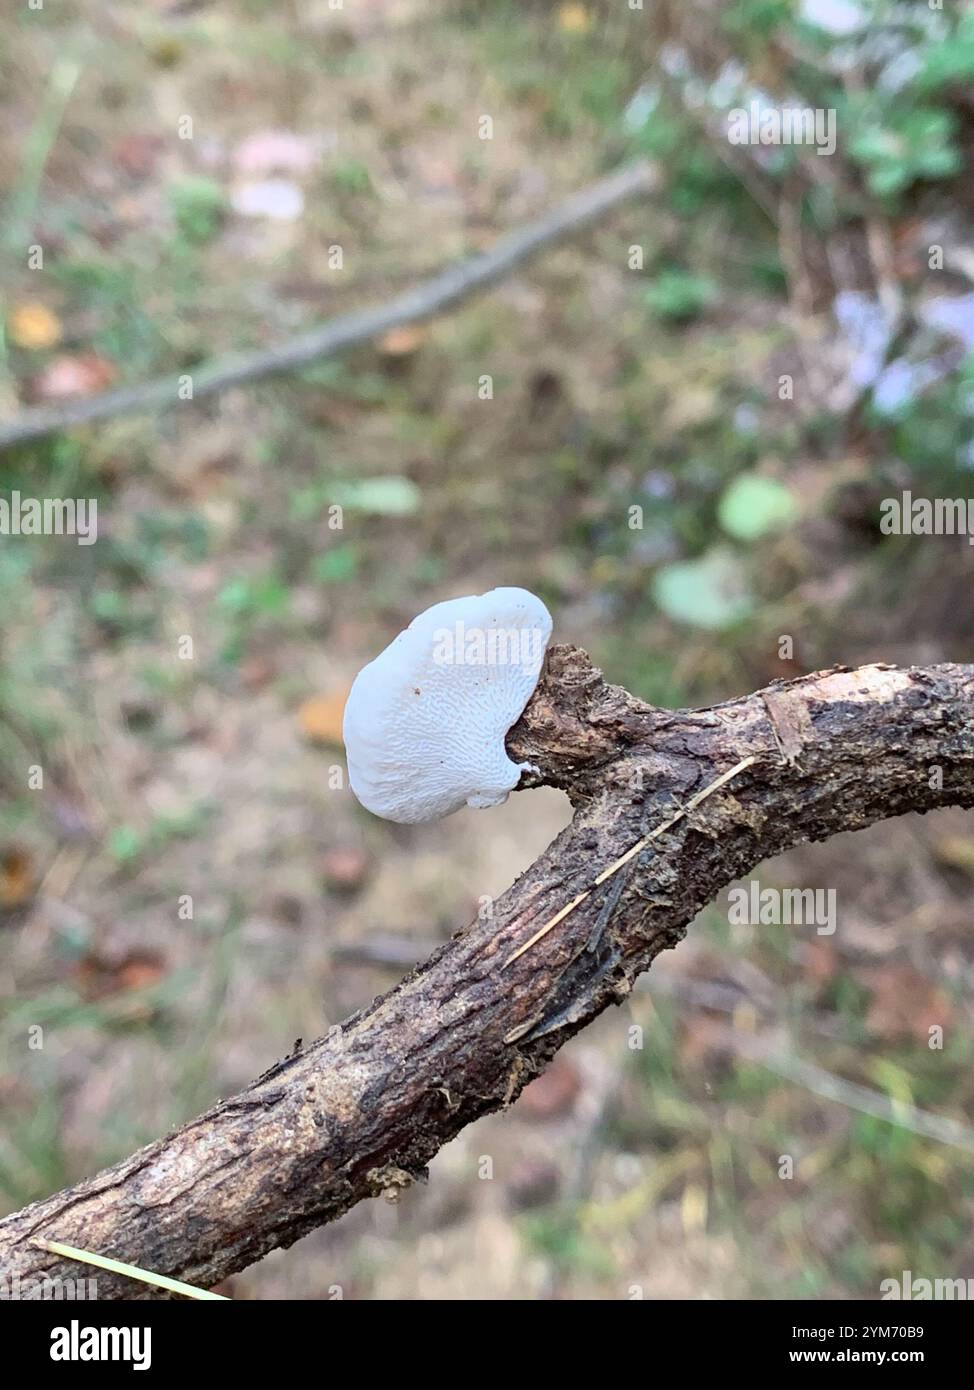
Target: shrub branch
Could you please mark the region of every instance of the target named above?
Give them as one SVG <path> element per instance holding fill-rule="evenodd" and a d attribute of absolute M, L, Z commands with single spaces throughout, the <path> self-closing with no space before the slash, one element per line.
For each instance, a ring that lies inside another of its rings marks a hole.
<path fill-rule="evenodd" d="M 464 927 L 396 986 L 311 1045 L 277 1062 L 243 1091 L 98 1175 L 0 1221 L 0 1275 L 24 1279 L 77 1276 L 80 1268 L 39 1248 L 38 1239 L 60 1241 L 207 1288 L 370 1198 L 421 1180 L 434 1153 L 476 1118 L 509 1105 L 566 1041 L 629 991 L 660 951 L 678 944 L 696 913 L 724 887 L 779 851 L 911 811 L 974 805 L 974 667 L 954 665 L 902 669 L 881 665 L 827 670 L 704 710 L 672 711 L 651 707 L 607 683 L 578 648 L 555 646 L 533 699 L 507 739 L 511 756 L 539 767 L 522 782 L 565 789 L 574 804 L 573 821 L 484 918 Z M 99 1276 L 100 1298 L 166 1296 L 116 1275 Z M 513 954 L 566 904 L 584 894 L 577 906 L 522 955 Z M 600 888 L 593 880 L 643 842 Z"/>

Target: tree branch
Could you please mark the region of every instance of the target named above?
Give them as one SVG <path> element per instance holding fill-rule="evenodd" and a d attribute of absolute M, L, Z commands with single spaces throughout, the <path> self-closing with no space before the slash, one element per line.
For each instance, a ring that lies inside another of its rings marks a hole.
<path fill-rule="evenodd" d="M 640 160 L 568 197 L 548 213 L 501 238 L 491 250 L 455 264 L 381 305 L 340 315 L 274 348 L 221 357 L 192 370 L 193 402 L 266 377 L 300 369 L 375 338 L 397 327 L 429 319 L 496 283 L 545 248 L 593 224 L 619 205 L 655 189 L 658 178 L 652 166 Z M 119 415 L 184 404 L 180 394 L 183 377 L 174 375 L 58 405 L 29 409 L 0 428 L 0 450 L 74 426 Z"/>
<path fill-rule="evenodd" d="M 470 923 L 391 991 L 307 1048 L 277 1063 L 242 1092 L 109 1170 L 0 1221 L 0 1273 L 22 1279 L 78 1275 L 77 1267 L 37 1249 L 35 1238 L 55 1239 L 208 1287 L 334 1218 L 362 1199 L 417 1181 L 437 1150 L 477 1117 L 511 1103 L 565 1041 L 628 991 L 660 951 L 677 944 L 697 912 L 725 885 L 791 845 L 862 827 L 885 817 L 948 805 L 974 806 L 974 666 L 947 665 L 904 670 L 881 665 L 826 671 L 707 709 L 676 712 L 652 708 L 604 681 L 583 651 L 552 647 L 545 675 L 507 743 L 512 756 L 540 767 L 523 785 L 551 784 L 568 792 L 576 809 L 572 823 L 494 907 L 493 918 Z M 500 967 L 537 928 L 592 884 L 598 874 L 732 767 L 751 757 L 755 762 L 680 819 L 506 970 Z M 120 1278 L 98 1276 L 100 1297 L 160 1296 Z"/>

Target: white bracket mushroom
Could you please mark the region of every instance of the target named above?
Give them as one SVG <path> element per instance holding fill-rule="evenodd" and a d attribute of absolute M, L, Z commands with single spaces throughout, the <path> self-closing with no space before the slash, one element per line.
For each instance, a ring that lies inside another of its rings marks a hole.
<path fill-rule="evenodd" d="M 421 823 L 447 816 L 465 805 L 480 808 L 503 804 L 525 770 L 536 771 L 530 764 L 512 762 L 505 749 L 505 734 L 516 723 L 537 685 L 552 627 L 552 618 L 542 601 L 525 589 L 507 587 L 439 603 L 419 614 L 355 679 L 346 705 L 343 730 L 351 788 L 361 804 L 379 817 L 401 823 Z"/>

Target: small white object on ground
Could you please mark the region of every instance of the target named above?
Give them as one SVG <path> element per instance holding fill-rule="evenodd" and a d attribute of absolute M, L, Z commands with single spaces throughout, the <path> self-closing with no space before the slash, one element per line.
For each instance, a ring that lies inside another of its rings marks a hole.
<path fill-rule="evenodd" d="M 261 217 L 282 221 L 294 221 L 302 216 L 305 204 L 303 191 L 296 184 L 289 180 L 278 178 L 243 183 L 232 193 L 231 202 L 234 211 L 244 216 Z"/>

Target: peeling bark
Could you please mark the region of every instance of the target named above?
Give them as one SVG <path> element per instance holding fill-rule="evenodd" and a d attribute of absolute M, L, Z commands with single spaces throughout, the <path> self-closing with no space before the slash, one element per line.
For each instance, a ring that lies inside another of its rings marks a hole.
<path fill-rule="evenodd" d="M 116 1166 L 0 1221 L 0 1277 L 79 1277 L 79 1267 L 36 1248 L 36 1237 L 73 1243 L 207 1288 L 340 1215 L 359 1201 L 419 1181 L 437 1150 L 477 1117 L 510 1104 L 564 1042 L 611 1004 L 621 1001 L 660 951 L 678 944 L 695 915 L 722 887 L 788 847 L 868 825 L 882 818 L 949 805 L 974 806 L 974 666 L 901 669 L 880 665 L 822 672 L 707 709 L 674 712 L 650 707 L 605 682 L 583 651 L 554 646 L 538 689 L 507 742 L 512 757 L 540 767 L 521 787 L 545 784 L 565 789 L 575 806 L 573 822 L 494 907 L 493 919 L 470 923 L 392 990 L 311 1045 L 277 1063 L 240 1093 Z M 672 826 L 506 969 L 502 968 L 519 945 L 644 836 L 736 764 L 750 757 L 756 760 Z M 158 1297 L 160 1293 L 99 1272 L 99 1297 Z"/>

